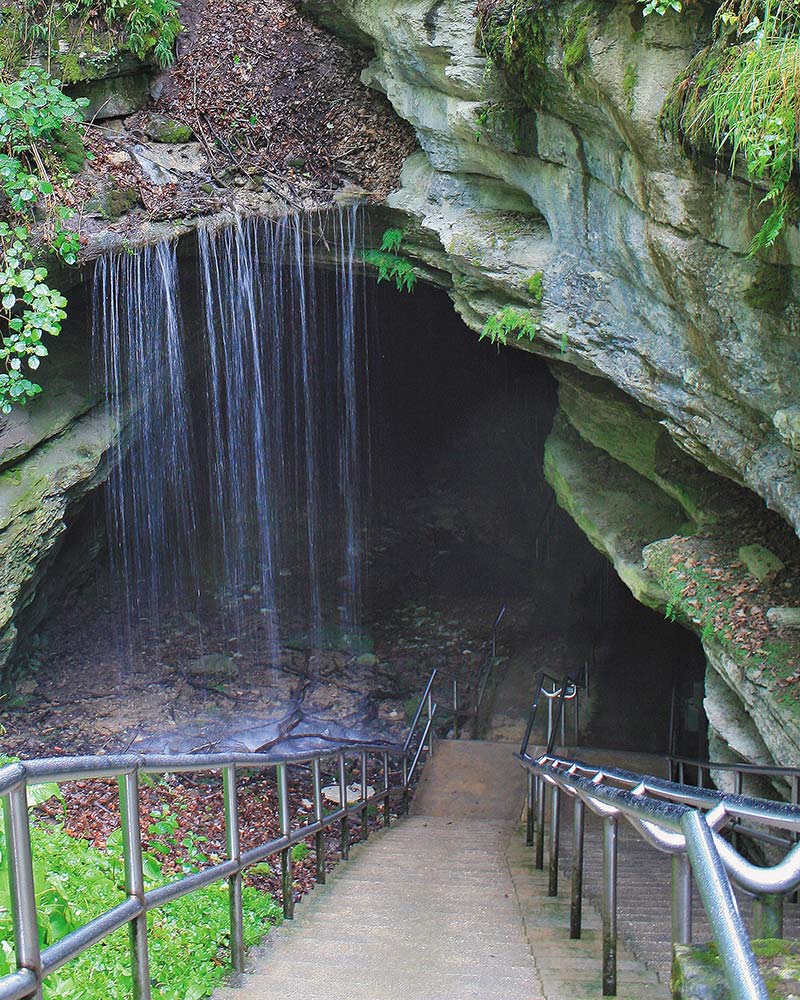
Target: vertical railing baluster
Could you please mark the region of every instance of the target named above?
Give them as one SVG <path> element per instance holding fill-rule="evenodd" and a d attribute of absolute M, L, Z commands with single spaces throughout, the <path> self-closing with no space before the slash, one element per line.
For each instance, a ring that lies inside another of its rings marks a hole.
<path fill-rule="evenodd" d="M 538 870 L 544 870 L 545 815 L 546 803 L 546 795 L 545 797 L 546 786 L 544 781 L 541 777 L 537 776 L 536 811 L 536 840 L 535 865 Z"/>
<path fill-rule="evenodd" d="M 459 710 L 458 687 L 458 681 L 456 677 L 453 677 L 452 685 L 453 701 L 453 739 L 459 739 Z"/>
<path fill-rule="evenodd" d="M 582 894 L 584 854 L 585 807 L 583 801 L 576 795 L 574 799 L 573 826 L 573 848 L 571 894 L 570 925 L 570 939 L 580 939 L 582 930 Z"/>
<path fill-rule="evenodd" d="M 125 874 L 125 886 L 128 896 L 135 898 L 144 906 L 144 878 L 143 874 L 138 777 L 138 769 L 122 774 L 118 779 L 121 823 L 123 834 L 123 854 Z M 133 1000 L 151 1000 L 146 913 L 142 912 L 139 916 L 130 921 L 129 928 L 132 970 Z"/>
<path fill-rule="evenodd" d="M 391 823 L 391 788 L 390 783 L 391 777 L 389 756 L 388 752 L 384 752 L 383 757 L 383 771 L 384 793 L 385 791 L 383 818 L 384 827 L 389 827 Z"/>
<path fill-rule="evenodd" d="M 784 894 L 763 893 L 754 895 L 752 909 L 752 926 L 754 939 L 783 939 Z"/>
<path fill-rule="evenodd" d="M 31 842 L 27 802 L 26 786 L 23 782 L 5 795 L 3 803 L 4 825 L 9 864 L 9 883 L 17 969 L 27 969 L 34 973 L 38 986 L 30 995 L 30 1000 L 41 1000 L 42 965 L 38 932 Z"/>
<path fill-rule="evenodd" d="M 293 919 L 294 914 L 293 875 L 293 868 L 291 854 L 291 847 L 286 847 L 280 851 L 283 912 L 286 919 Z M 287 765 L 283 763 L 277 765 L 278 797 L 280 831 L 282 837 L 289 837 L 291 833 Z"/>
<path fill-rule="evenodd" d="M 535 797 L 534 793 L 535 785 L 535 778 L 531 771 L 526 769 L 526 846 L 530 847 L 534 845 L 535 823 L 534 811 L 535 809 Z"/>
<path fill-rule="evenodd" d="M 369 832 L 368 819 L 367 790 L 367 755 L 366 751 L 361 751 L 361 770 L 360 793 L 361 800 L 363 804 L 361 811 L 361 841 L 367 841 Z"/>
<path fill-rule="evenodd" d="M 574 724 L 575 746 L 579 746 L 580 740 L 580 727 L 579 704 L 579 693 L 576 680 L 574 703 Z"/>
<path fill-rule="evenodd" d="M 312 765 L 315 822 L 321 823 L 324 818 L 324 814 L 322 794 L 321 767 L 321 762 L 319 758 L 315 758 Z M 316 870 L 316 883 L 325 885 L 326 879 L 326 856 L 324 836 L 324 830 L 320 829 L 315 836 Z"/>
<path fill-rule="evenodd" d="M 434 730 L 432 722 L 433 718 L 433 692 L 431 687 L 428 692 L 427 699 L 427 711 L 428 719 L 431 723 L 429 730 L 427 750 L 429 756 L 432 756 L 434 752 Z"/>
<path fill-rule="evenodd" d="M 672 861 L 672 944 L 690 944 L 692 939 L 692 892 L 691 867 L 687 853 L 673 855 Z"/>
<path fill-rule="evenodd" d="M 553 897 L 557 896 L 558 886 L 559 845 L 560 825 L 560 798 L 561 794 L 558 785 L 553 784 L 551 794 L 550 837 L 548 896 Z"/>
<path fill-rule="evenodd" d="M 402 807 L 403 815 L 407 816 L 409 813 L 410 798 L 409 793 L 409 777 L 408 754 L 404 751 L 402 762 L 402 777 L 403 781 L 402 802 Z"/>
<path fill-rule="evenodd" d="M 245 962 L 242 880 L 241 870 L 228 877 L 229 901 L 231 965 L 235 973 L 243 973 Z M 241 850 L 237 782 L 235 765 L 226 765 L 222 771 L 226 834 L 227 858 L 238 863 L 241 859 Z"/>
<path fill-rule="evenodd" d="M 341 860 L 346 861 L 349 857 L 349 816 L 347 812 L 348 805 L 347 800 L 347 782 L 345 757 L 344 753 L 340 753 L 338 759 L 340 798 L 341 807 L 345 810 L 341 820 L 340 828 L 341 834 L 340 848 Z"/>
<path fill-rule="evenodd" d="M 606 817 L 603 821 L 603 895 L 602 899 L 603 947 L 603 967 L 602 974 L 603 996 L 616 996 L 617 990 L 617 866 L 618 844 L 618 822 L 616 817 Z"/>
<path fill-rule="evenodd" d="M 791 778 L 791 804 L 795 806 L 800 805 L 800 775 L 794 774 Z M 800 893 L 796 889 L 789 897 L 790 902 L 797 904 L 800 900 Z M 800 840 L 800 833 L 795 831 L 790 835 L 792 840 L 796 843 Z"/>

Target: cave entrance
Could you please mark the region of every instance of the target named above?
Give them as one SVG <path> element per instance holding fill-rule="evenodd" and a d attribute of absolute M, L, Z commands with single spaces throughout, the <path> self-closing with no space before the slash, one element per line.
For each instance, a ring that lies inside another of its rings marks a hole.
<path fill-rule="evenodd" d="M 107 261 L 93 291 L 95 323 L 115 330 L 115 341 L 94 342 L 101 374 L 124 370 L 111 395 L 142 390 L 111 478 L 76 515 L 48 579 L 48 611 L 37 631 L 38 693 L 59 707 L 52 731 L 77 728 L 76 749 L 119 748 L 186 750 L 220 745 L 221 733 L 247 731 L 251 746 L 280 735 L 287 719 L 310 718 L 330 736 L 403 729 L 420 682 L 434 665 L 463 677 L 473 673 L 489 627 L 501 604 L 508 606 L 500 634 L 507 676 L 496 710 L 518 724 L 528 704 L 536 671 L 585 671 L 590 682 L 583 741 L 598 746 L 664 751 L 667 743 L 671 692 L 702 681 L 702 657 L 694 637 L 636 602 L 568 515 L 558 507 L 543 472 L 545 443 L 557 408 L 557 384 L 543 358 L 479 341 L 458 316 L 446 291 L 419 282 L 411 295 L 362 272 L 352 239 L 317 267 L 307 229 L 273 230 L 188 240 L 171 258 L 163 247 L 133 261 Z M 29 703 L 24 710 L 33 729 L 20 752 L 46 751 L 48 742 Z"/>

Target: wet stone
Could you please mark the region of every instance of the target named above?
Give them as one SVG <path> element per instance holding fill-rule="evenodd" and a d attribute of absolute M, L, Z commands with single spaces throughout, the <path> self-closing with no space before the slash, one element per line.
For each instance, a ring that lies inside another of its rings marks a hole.
<path fill-rule="evenodd" d="M 189 663 L 187 669 L 192 675 L 212 677 L 216 679 L 223 678 L 231 678 L 237 676 L 238 672 L 237 664 L 233 658 L 222 653 L 208 653 Z"/>

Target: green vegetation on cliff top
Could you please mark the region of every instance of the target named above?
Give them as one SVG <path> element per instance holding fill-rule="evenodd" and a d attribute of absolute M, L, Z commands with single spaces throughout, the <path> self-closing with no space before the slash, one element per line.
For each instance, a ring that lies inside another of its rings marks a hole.
<path fill-rule="evenodd" d="M 717 6 L 711 41 L 693 60 L 676 83 L 662 111 L 662 126 L 690 151 L 709 152 L 714 158 L 725 159 L 731 172 L 740 169 L 765 191 L 760 201 L 765 213 L 751 246 L 751 253 L 767 250 L 777 241 L 787 221 L 794 221 L 797 215 L 797 166 L 800 112 L 800 0 L 723 0 Z M 591 31 L 606 0 L 585 0 L 561 7 L 550 0 L 479 0 L 476 44 L 494 65 L 505 71 L 515 98 L 532 110 L 544 106 L 555 66 L 548 56 L 561 47 L 561 73 L 569 80 L 578 83 L 583 65 L 589 61 Z M 678 16 L 697 6 L 696 0 L 637 0 L 645 14 Z M 623 84 L 630 112 L 636 70 L 628 70 Z"/>
<path fill-rule="evenodd" d="M 180 29 L 177 0 L 24 0 L 0 8 L 0 412 L 5 413 L 40 394 L 41 386 L 30 378 L 48 352 L 45 337 L 59 335 L 67 300 L 47 282 L 48 271 L 40 258 L 49 254 L 70 267 L 78 262 L 80 234 L 66 224 L 75 212 L 68 206 L 68 190 L 87 157 L 82 141 L 81 126 L 86 99 L 74 99 L 62 90 L 62 80 L 49 69 L 61 65 L 72 80 L 93 76 L 93 70 L 80 68 L 95 57 L 95 39 L 102 35 L 101 63 L 125 48 L 141 59 L 152 58 L 162 66 L 172 62 L 174 41 Z"/>

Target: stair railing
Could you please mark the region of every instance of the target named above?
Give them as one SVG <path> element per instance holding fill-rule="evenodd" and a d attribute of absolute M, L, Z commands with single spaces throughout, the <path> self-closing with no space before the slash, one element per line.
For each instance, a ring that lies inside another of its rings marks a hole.
<path fill-rule="evenodd" d="M 575 743 L 579 742 L 580 715 L 579 710 L 579 690 L 582 680 L 575 675 L 567 674 L 559 679 L 541 669 L 537 674 L 533 698 L 520 750 L 521 755 L 526 756 L 537 718 L 539 708 L 543 698 L 547 704 L 548 713 L 546 749 L 548 754 L 552 752 L 559 729 L 561 733 L 561 746 L 566 743 L 566 704 L 571 703 L 573 707 L 573 724 Z"/>
<path fill-rule="evenodd" d="M 674 944 L 690 944 L 692 939 L 691 899 L 693 875 L 714 936 L 733 1000 L 769 1000 L 734 894 L 732 882 L 754 896 L 754 931 L 756 937 L 781 938 L 783 898 L 800 886 L 800 844 L 793 846 L 780 863 L 762 868 L 745 859 L 720 834 L 742 819 L 795 835 L 800 834 L 800 807 L 681 784 L 616 768 L 598 767 L 545 754 L 535 759 L 524 753 L 515 755 L 526 770 L 528 816 L 533 817 L 536 829 L 529 823 L 527 844 L 537 844 L 536 866 L 543 869 L 543 859 L 538 848 L 545 821 L 545 796 L 550 789 L 549 844 L 549 895 L 558 893 L 558 862 L 561 802 L 563 795 L 574 801 L 570 938 L 581 937 L 585 808 L 599 816 L 603 823 L 603 883 L 602 906 L 603 934 L 602 976 L 604 997 L 617 995 L 617 847 L 619 819 L 624 819 L 650 846 L 672 856 L 672 932 Z"/>
<path fill-rule="evenodd" d="M 502 605 L 493 623 L 489 637 L 484 645 L 481 659 L 477 673 L 475 699 L 475 710 L 476 718 L 479 714 L 481 706 L 485 696 L 487 686 L 493 674 L 496 663 L 497 641 L 497 633 L 499 625 L 506 612 L 506 606 Z"/>
<path fill-rule="evenodd" d="M 392 799 L 399 796 L 401 813 L 408 813 L 411 783 L 423 753 L 432 753 L 436 707 L 431 694 L 437 671 L 433 671 L 404 744 L 350 742 L 337 747 L 295 756 L 257 753 L 141 755 L 135 754 L 46 758 L 5 765 L 0 770 L 0 792 L 5 827 L 16 971 L 0 978 L 0 1000 L 41 1000 L 44 978 L 118 929 L 129 926 L 133 1000 L 151 1000 L 147 914 L 165 904 L 223 879 L 228 882 L 230 910 L 230 959 L 233 972 L 243 972 L 245 959 L 242 878 L 248 867 L 280 854 L 283 913 L 290 920 L 294 914 L 292 845 L 315 837 L 317 883 L 326 882 L 324 831 L 340 823 L 340 852 L 343 862 L 349 857 L 351 821 L 360 822 L 360 840 L 368 839 L 368 807 L 383 805 L 383 825 L 390 826 Z M 40 947 L 27 790 L 32 785 L 112 777 L 118 781 L 126 900 L 44 948 Z M 153 889 L 145 889 L 139 797 L 141 775 L 176 773 L 222 772 L 227 859 Z M 241 846 L 237 773 L 243 768 L 261 771 L 275 769 L 281 835 L 246 850 Z M 296 766 L 310 767 L 313 786 L 313 820 L 292 825 L 287 769 Z M 338 789 L 338 809 L 324 811 L 322 771 L 334 772 Z M 348 762 L 360 760 L 358 801 L 348 805 Z M 383 785 L 368 795 L 368 758 L 379 757 Z"/>

